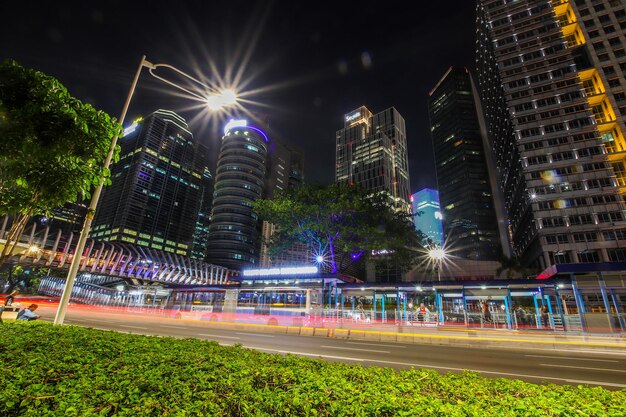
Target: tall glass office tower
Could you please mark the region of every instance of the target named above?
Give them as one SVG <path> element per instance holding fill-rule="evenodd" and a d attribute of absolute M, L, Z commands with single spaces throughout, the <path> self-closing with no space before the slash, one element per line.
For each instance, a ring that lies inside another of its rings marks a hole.
<path fill-rule="evenodd" d="M 433 189 L 425 188 L 412 195 L 411 199 L 412 203 L 413 212 L 415 216 L 415 228 L 422 233 L 435 244 L 441 247 L 444 242 L 443 236 L 442 215 L 440 208 L 439 195 L 438 191 Z"/>
<path fill-rule="evenodd" d="M 475 260 L 499 260 L 502 249 L 493 195 L 477 111 L 475 104 L 470 74 L 467 69 L 450 67 L 429 94 L 428 105 L 431 135 L 433 142 L 439 195 L 443 216 L 443 223 L 446 245 L 453 249 L 455 256 Z"/>
<path fill-rule="evenodd" d="M 207 155 L 202 145 L 196 142 L 185 120 L 174 112 L 167 110 L 157 110 L 142 120 L 138 120 L 126 129 L 119 143 L 121 149 L 119 161 L 111 166 L 111 185 L 105 189 L 96 212 L 91 237 L 98 240 L 126 242 L 182 255 L 190 255 L 192 240 L 200 206 L 203 184 L 202 175 L 207 161 L 202 159 Z"/>
<path fill-rule="evenodd" d="M 259 128 L 250 125 L 244 120 L 232 120 L 225 127 L 216 169 L 214 198 L 207 244 L 207 261 L 234 269 L 259 266 L 261 224 L 251 205 L 254 201 L 264 196 L 270 145 L 267 134 Z"/>
<path fill-rule="evenodd" d="M 374 191 L 384 191 L 390 194 L 390 205 L 397 210 L 407 213 L 411 211 L 409 174 L 405 120 L 394 107 L 373 115 L 366 107 L 363 106 L 344 115 L 344 128 L 336 131 L 336 159 L 335 182 L 342 184 L 358 184 L 367 189 Z"/>

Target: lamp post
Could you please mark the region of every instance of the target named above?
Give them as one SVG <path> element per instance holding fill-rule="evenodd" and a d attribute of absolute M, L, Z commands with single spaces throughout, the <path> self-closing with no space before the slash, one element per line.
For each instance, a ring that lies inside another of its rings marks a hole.
<path fill-rule="evenodd" d="M 142 69 L 146 66 L 152 76 L 169 85 L 185 92 L 194 98 L 205 103 L 210 110 L 216 110 L 235 103 L 237 99 L 236 95 L 231 89 L 205 97 L 186 88 L 155 74 L 154 70 L 160 67 L 167 68 L 174 71 L 178 74 L 191 80 L 210 91 L 214 89 L 186 73 L 168 64 L 154 64 L 146 60 L 147 56 L 143 55 L 133 80 L 119 119 L 119 123 L 123 124 L 128 109 L 139 79 Z M 74 283 L 81 261 L 82 256 L 95 214 L 97 206 L 104 184 L 104 178 L 101 178 L 93 193 L 83 226 L 80 234 L 61 297 L 54 321 L 55 325 L 63 324 Z M 117 144 L 118 135 L 112 138 L 111 145 L 103 166 L 106 171 L 109 167 Z"/>
<path fill-rule="evenodd" d="M 428 256 L 430 260 L 434 263 L 437 270 L 438 281 L 441 281 L 441 267 L 444 259 L 446 259 L 447 253 L 443 248 L 438 247 L 434 247 L 428 250 Z"/>

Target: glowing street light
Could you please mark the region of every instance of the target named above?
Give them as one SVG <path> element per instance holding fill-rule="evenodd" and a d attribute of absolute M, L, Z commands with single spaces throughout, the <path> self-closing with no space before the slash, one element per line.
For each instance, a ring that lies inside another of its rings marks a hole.
<path fill-rule="evenodd" d="M 154 64 L 146 60 L 145 54 L 141 60 L 133 80 L 119 119 L 119 123 L 123 124 L 140 75 L 143 68 L 148 68 L 149 73 L 155 78 L 171 86 L 188 94 L 191 98 L 205 103 L 210 110 L 218 110 L 229 105 L 236 104 L 237 96 L 233 90 L 224 90 L 220 92 L 212 93 L 215 89 L 190 75 L 168 64 Z M 54 324 L 63 324 L 64 319 L 76 276 L 81 263 L 82 256 L 95 214 L 97 206 L 104 184 L 104 178 L 100 178 L 99 184 L 95 187 L 85 220 L 72 260 L 64 288 L 55 317 Z M 173 82 L 154 73 L 156 69 L 161 67 L 169 69 L 203 87 L 207 94 L 203 95 Z M 117 134 L 112 140 L 110 148 L 104 163 L 104 171 L 108 170 L 116 148 L 118 138 Z"/>
<path fill-rule="evenodd" d="M 432 260 L 441 262 L 442 261 L 446 258 L 446 253 L 444 249 L 439 247 L 434 247 L 436 248 L 432 248 L 428 251 L 428 255 Z"/>
<path fill-rule="evenodd" d="M 184 92 L 190 96 L 189 98 L 202 102 L 212 111 L 217 111 L 236 104 L 238 99 L 236 92 L 231 89 L 224 89 L 216 92 L 214 88 L 210 86 L 190 75 L 168 64 L 153 64 L 145 60 L 144 55 L 144 62 L 142 66 L 148 68 L 149 73 L 155 78 L 171 86 Z M 192 81 L 202 87 L 207 93 L 203 95 L 184 87 L 158 75 L 153 72 L 159 68 L 166 68 Z"/>
<path fill-rule="evenodd" d="M 27 250 L 28 254 L 33 255 L 39 253 L 39 251 L 42 249 L 37 245 L 33 244 L 32 246 L 31 244 Z"/>
<path fill-rule="evenodd" d="M 237 101 L 236 93 L 233 90 L 227 89 L 222 91 L 218 94 L 210 95 L 206 100 L 206 104 L 210 110 L 214 111 L 222 109 L 222 108 L 234 105 Z"/>
<path fill-rule="evenodd" d="M 444 248 L 438 247 L 433 247 L 428 250 L 428 256 L 430 260 L 434 263 L 437 270 L 438 281 L 441 281 L 441 268 L 443 261 L 447 258 L 447 254 Z"/>

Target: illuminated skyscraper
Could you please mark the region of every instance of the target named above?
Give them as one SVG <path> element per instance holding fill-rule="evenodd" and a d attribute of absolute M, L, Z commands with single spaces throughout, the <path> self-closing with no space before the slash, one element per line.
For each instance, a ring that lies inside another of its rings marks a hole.
<path fill-rule="evenodd" d="M 454 249 L 455 256 L 475 260 L 497 260 L 501 256 L 502 249 L 492 190 L 473 92 L 471 78 L 468 69 L 450 67 L 429 94 L 428 107 L 435 159 L 439 196 L 442 208 L 444 233 L 447 246 Z M 416 216 L 416 222 L 422 220 Z M 505 234 L 504 227 L 501 234 Z"/>
<path fill-rule="evenodd" d="M 626 147 L 623 133 L 626 96 L 624 90 L 626 11 L 622 0 L 561 0 L 479 0 L 477 11 L 477 62 L 478 82 L 489 138 L 494 154 L 509 220 L 511 241 L 514 253 L 526 264 L 542 268 L 559 263 L 625 261 L 624 241 L 626 237 L 625 207 L 621 193 L 625 184 L 624 158 Z"/>
<path fill-rule="evenodd" d="M 408 160 L 405 122 L 403 118 L 394 107 L 373 115 L 366 107 L 363 106 L 344 115 L 344 128 L 336 131 L 336 159 L 335 182 L 341 184 L 358 184 L 367 189 L 374 191 L 386 191 L 391 196 L 390 205 L 397 210 L 407 213 L 411 210 Z"/>
<path fill-rule="evenodd" d="M 442 214 L 440 209 L 439 194 L 437 190 L 426 188 L 419 191 L 412 196 L 412 208 L 415 215 L 415 226 L 416 230 L 420 231 L 435 244 L 439 246 L 443 246 L 443 237 Z"/>
<path fill-rule="evenodd" d="M 199 211 L 203 185 L 202 177 L 206 161 L 206 151 L 194 139 L 184 119 L 172 111 L 159 109 L 142 120 L 138 120 L 126 129 L 119 143 L 121 149 L 119 161 L 111 166 L 111 186 L 105 188 L 97 210 L 91 237 L 98 240 L 125 242 L 182 255 L 190 255 L 194 231 Z"/>
<path fill-rule="evenodd" d="M 277 193 L 290 187 L 299 185 L 303 179 L 303 154 L 283 145 L 275 140 L 270 141 L 267 134 L 263 130 L 251 125 L 245 120 L 231 120 L 225 127 L 216 170 L 215 187 L 207 247 L 207 261 L 239 270 L 249 267 L 302 263 L 306 260 L 306 251 L 299 247 L 294 247 L 270 260 L 261 238 L 269 239 L 275 228 L 269 223 L 260 221 L 252 208 L 253 202 L 260 198 L 271 198 Z"/>

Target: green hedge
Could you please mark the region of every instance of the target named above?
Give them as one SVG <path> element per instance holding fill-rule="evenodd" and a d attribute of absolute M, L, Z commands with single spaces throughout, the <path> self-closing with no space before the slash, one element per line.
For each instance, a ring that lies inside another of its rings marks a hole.
<path fill-rule="evenodd" d="M 532 384 L 508 379 L 487 379 L 472 373 L 440 375 L 432 370 L 399 371 L 386 368 L 365 367 L 290 356 L 269 355 L 237 347 L 223 347 L 208 341 L 141 336 L 71 326 L 55 327 L 43 322 L 6 323 L 0 327 L 0 416 L 250 416 L 534 416 L 543 415 L 566 416 L 626 416 L 626 390 L 612 391 L 600 388 Z"/>

